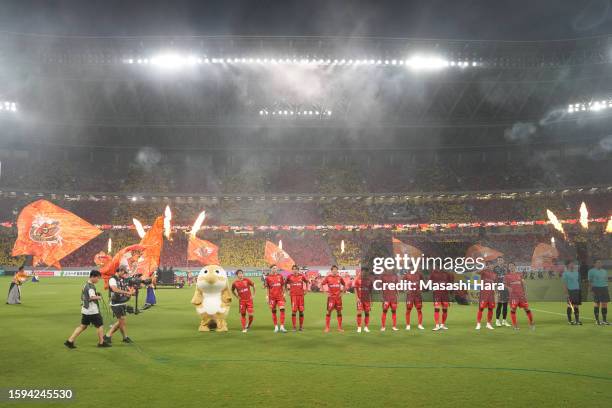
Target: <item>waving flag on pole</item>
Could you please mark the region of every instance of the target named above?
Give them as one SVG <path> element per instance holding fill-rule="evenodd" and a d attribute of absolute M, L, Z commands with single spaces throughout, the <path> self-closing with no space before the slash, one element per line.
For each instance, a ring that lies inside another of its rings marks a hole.
<path fill-rule="evenodd" d="M 155 221 L 151 229 L 150 228 L 140 242 L 140 245 L 144 248 L 141 258 L 137 260 L 136 272 L 142 273 L 144 277 L 148 277 L 158 268 L 160 261 L 160 257 L 163 243 L 164 223 L 164 217 L 160 216 Z"/>
<path fill-rule="evenodd" d="M 289 256 L 287 252 L 275 245 L 270 241 L 266 241 L 265 248 L 265 260 L 270 264 L 275 264 L 281 269 L 286 270 L 290 270 L 295 263 L 293 259 Z"/>
<path fill-rule="evenodd" d="M 421 257 L 423 254 L 421 250 L 411 245 L 403 243 L 403 242 L 395 238 L 392 238 L 393 251 L 394 255 L 402 255 L 406 254 L 410 257 L 415 258 Z"/>
<path fill-rule="evenodd" d="M 74 214 L 45 200 L 38 200 L 24 207 L 17 218 L 18 236 L 12 251 L 12 256 L 27 255 L 33 255 L 33 266 L 41 264 L 60 268 L 60 260 L 100 234 L 102 231 Z"/>
<path fill-rule="evenodd" d="M 503 253 L 494 249 L 478 244 L 470 246 L 466 252 L 466 257 L 475 259 L 479 257 L 483 258 L 486 261 L 494 260 L 504 255 Z"/>
<path fill-rule="evenodd" d="M 535 270 L 552 270 L 554 267 L 554 261 L 559 257 L 559 253 L 557 249 L 549 244 L 543 243 L 539 243 L 534 249 L 531 266 Z"/>
<path fill-rule="evenodd" d="M 203 265 L 218 265 L 219 263 L 218 255 L 219 249 L 216 245 L 208 241 L 204 240 L 198 238 L 190 237 L 188 244 L 188 260 L 192 260 L 200 262 Z"/>
<path fill-rule="evenodd" d="M 202 211 L 198 216 L 195 221 L 190 232 L 188 246 L 188 260 L 192 260 L 200 262 L 203 265 L 219 264 L 218 254 L 219 248 L 214 244 L 208 241 L 197 238 L 197 233 L 200 229 L 206 215 L 205 211 Z"/>
<path fill-rule="evenodd" d="M 108 288 L 108 281 L 115 273 L 117 268 L 122 265 L 129 269 L 130 264 L 134 258 L 139 257 L 144 248 L 141 244 L 136 244 L 125 247 L 120 250 L 111 258 L 102 252 L 97 254 L 94 258 L 94 262 L 104 262 L 100 269 L 100 271 L 105 282 L 105 288 Z"/>

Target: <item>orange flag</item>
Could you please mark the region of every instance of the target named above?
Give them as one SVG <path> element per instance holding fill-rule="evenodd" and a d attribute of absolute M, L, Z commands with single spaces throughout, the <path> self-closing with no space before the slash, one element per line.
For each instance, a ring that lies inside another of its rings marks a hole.
<path fill-rule="evenodd" d="M 535 248 L 532 256 L 532 260 L 531 267 L 536 270 L 553 270 L 554 264 L 554 260 L 558 258 L 559 254 L 558 250 L 550 245 L 543 243 L 539 243 Z"/>
<path fill-rule="evenodd" d="M 285 251 L 269 241 L 266 241 L 265 250 L 265 260 L 270 264 L 276 264 L 280 269 L 285 270 L 291 270 L 291 268 L 295 263 L 291 257 Z"/>
<path fill-rule="evenodd" d="M 112 257 L 104 252 L 105 251 L 101 251 L 95 255 L 94 258 L 94 263 L 97 267 L 101 268 L 102 267 L 112 260 Z"/>
<path fill-rule="evenodd" d="M 486 261 L 494 260 L 503 255 L 503 253 L 496 250 L 479 244 L 471 245 L 466 252 L 466 257 L 475 259 L 479 257 L 483 258 Z"/>
<path fill-rule="evenodd" d="M 99 261 L 106 260 L 106 263 L 99 269 L 105 282 L 105 287 L 107 287 L 108 280 L 115 274 L 116 270 L 119 266 L 123 265 L 129 268 L 133 262 L 134 258 L 140 256 L 140 252 L 144 250 L 143 246 L 139 244 L 135 244 L 126 247 L 117 252 L 110 260 L 107 254 L 105 258 L 99 258 L 100 253 L 96 255 L 94 259 L 98 258 Z"/>
<path fill-rule="evenodd" d="M 203 265 L 218 265 L 219 263 L 218 255 L 219 247 L 214 244 L 208 241 L 204 240 L 194 237 L 190 237 L 188 245 L 188 260 L 194 260 L 199 262 Z"/>
<path fill-rule="evenodd" d="M 393 237 L 392 242 L 394 255 L 402 255 L 406 254 L 410 257 L 415 258 L 421 257 L 423 254 L 421 250 L 411 245 L 403 243 L 403 242 Z"/>
<path fill-rule="evenodd" d="M 60 268 L 60 260 L 100 234 L 102 231 L 74 214 L 45 200 L 38 200 L 24 207 L 17 218 L 18 237 L 14 245 L 12 253 L 13 256 L 24 255 L 33 255 L 33 266 L 43 264 Z"/>
<path fill-rule="evenodd" d="M 160 257 L 163 243 L 164 223 L 164 216 L 159 216 L 155 221 L 152 227 L 141 240 L 140 244 L 144 249 L 141 257 L 137 261 L 136 272 L 143 274 L 143 277 L 148 277 L 158 268 L 160 261 Z"/>

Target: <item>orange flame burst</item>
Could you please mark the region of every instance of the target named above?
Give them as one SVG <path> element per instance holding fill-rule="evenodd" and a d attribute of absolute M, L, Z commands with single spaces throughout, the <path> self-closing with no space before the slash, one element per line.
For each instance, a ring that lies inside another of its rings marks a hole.
<path fill-rule="evenodd" d="M 166 206 L 164 214 L 164 235 L 169 241 L 171 234 L 171 225 L 172 213 L 169 206 Z"/>
<path fill-rule="evenodd" d="M 202 211 L 198 216 L 195 221 L 190 232 L 190 237 L 192 238 L 196 238 L 196 235 L 199 230 L 205 219 L 206 213 L 205 211 Z"/>
<path fill-rule="evenodd" d="M 560 232 L 565 236 L 565 232 L 562 224 L 554 213 L 548 209 L 546 209 L 549 222 L 551 223 L 556 230 Z"/>
<path fill-rule="evenodd" d="M 588 229 L 588 211 L 585 203 L 583 202 L 582 202 L 579 210 L 580 216 L 579 221 L 581 225 L 584 229 Z"/>
<path fill-rule="evenodd" d="M 143 226 L 141 222 L 138 220 L 134 218 L 133 219 L 133 223 L 140 238 L 142 239 L 145 235 L 145 231 Z"/>

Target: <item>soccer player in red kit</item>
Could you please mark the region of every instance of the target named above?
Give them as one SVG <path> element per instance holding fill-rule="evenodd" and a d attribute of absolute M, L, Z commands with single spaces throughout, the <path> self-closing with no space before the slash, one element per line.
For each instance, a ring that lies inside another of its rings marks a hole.
<path fill-rule="evenodd" d="M 272 313 L 272 317 L 275 328 L 274 329 L 274 333 L 279 332 L 286 333 L 286 330 L 284 326 L 285 316 L 285 299 L 284 290 L 285 284 L 283 276 L 278 273 L 278 267 L 275 265 L 271 265 L 270 269 L 272 269 L 265 279 L 265 286 L 268 291 L 268 302 Z M 280 311 L 280 326 L 278 325 L 277 314 L 277 306 Z"/>
<path fill-rule="evenodd" d="M 418 330 L 424 330 L 422 323 L 423 319 L 422 308 L 423 303 L 422 300 L 421 283 L 424 279 L 423 274 L 419 271 L 415 271 L 414 273 L 410 272 L 407 273 L 401 278 L 409 284 L 406 294 L 406 312 L 405 316 L 406 322 L 406 330 L 411 330 L 411 311 L 415 306 L 417 310 L 418 326 Z"/>
<path fill-rule="evenodd" d="M 360 272 L 356 277 L 354 284 L 356 299 L 356 304 L 357 312 L 356 316 L 357 326 L 357 332 L 361 334 L 362 328 L 362 314 L 364 314 L 364 320 L 363 331 L 369 332 L 369 316 L 371 309 L 371 289 L 372 284 L 370 276 L 367 274 L 369 269 L 362 267 Z"/>
<path fill-rule="evenodd" d="M 343 278 L 338 273 L 338 267 L 334 265 L 330 269 L 330 274 L 324 278 L 321 284 L 327 286 L 328 290 L 326 321 L 325 332 L 329 332 L 330 326 L 331 314 L 333 310 L 336 310 L 338 326 L 338 331 L 343 332 L 342 325 L 342 294 L 346 288 L 346 284 Z"/>
<path fill-rule="evenodd" d="M 308 282 L 304 275 L 300 273 L 297 265 L 292 265 L 292 274 L 287 277 L 285 284 L 289 291 L 292 308 L 292 319 L 293 331 L 296 331 L 296 315 L 299 311 L 299 331 L 303 331 L 304 313 L 304 306 L 305 286 L 307 289 Z"/>
<path fill-rule="evenodd" d="M 253 321 L 253 299 L 252 297 L 255 293 L 255 287 L 253 282 L 249 279 L 244 277 L 244 272 L 240 269 L 236 271 L 237 279 L 233 283 L 231 289 L 234 296 L 239 299 L 239 310 L 241 317 L 242 332 L 246 333 L 251 326 Z M 246 315 L 248 312 L 248 325 L 246 322 Z"/>
<path fill-rule="evenodd" d="M 507 264 L 508 270 L 507 274 L 504 277 L 504 286 L 508 289 L 511 309 L 511 318 L 513 327 L 515 330 L 519 330 L 517 323 L 516 310 L 518 308 L 522 308 L 524 309 L 529 321 L 529 325 L 532 330 L 535 329 L 533 316 L 528 303 L 525 292 L 525 283 L 522 274 L 517 271 L 514 263 L 511 262 Z"/>
<path fill-rule="evenodd" d="M 445 323 L 447 319 L 448 310 L 450 303 L 450 297 L 449 290 L 444 289 L 440 290 L 433 290 L 434 312 L 434 317 L 435 325 L 432 331 L 446 330 L 448 329 Z M 454 281 L 454 277 L 448 272 L 440 270 L 433 270 L 429 277 L 430 281 L 434 284 L 440 284 L 445 285 Z M 442 309 L 442 316 L 440 320 L 440 309 Z"/>
<path fill-rule="evenodd" d="M 394 331 L 398 331 L 397 324 L 397 314 L 398 294 L 396 288 L 390 289 L 388 285 L 397 285 L 399 281 L 398 276 L 391 270 L 387 270 L 381 277 L 381 279 L 383 286 L 382 294 L 383 300 L 381 320 L 381 331 L 386 331 L 386 319 L 388 310 L 391 309 L 392 319 L 393 324 L 392 329 Z"/>
<path fill-rule="evenodd" d="M 495 296 L 495 290 L 482 288 L 480 291 L 479 298 L 479 308 L 477 314 L 477 324 L 475 330 L 481 330 L 481 322 L 484 309 L 487 308 L 487 321 L 486 328 L 490 330 L 495 329 L 492 325 L 493 309 L 494 311 L 496 305 Z M 480 275 L 481 281 L 483 285 L 491 285 L 490 288 L 498 279 L 497 273 L 488 268 L 483 270 Z"/>

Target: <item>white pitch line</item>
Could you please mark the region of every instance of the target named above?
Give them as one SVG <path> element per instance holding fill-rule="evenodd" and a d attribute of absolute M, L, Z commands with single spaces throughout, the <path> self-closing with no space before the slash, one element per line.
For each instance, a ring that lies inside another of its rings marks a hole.
<path fill-rule="evenodd" d="M 562 313 L 554 312 L 538 309 L 531 308 L 531 310 L 539 312 L 551 314 L 560 316 L 564 316 L 566 317 L 567 315 Z M 580 319 L 592 320 L 596 320 L 594 318 L 582 317 L 581 315 Z"/>

